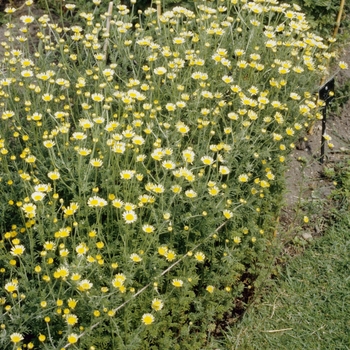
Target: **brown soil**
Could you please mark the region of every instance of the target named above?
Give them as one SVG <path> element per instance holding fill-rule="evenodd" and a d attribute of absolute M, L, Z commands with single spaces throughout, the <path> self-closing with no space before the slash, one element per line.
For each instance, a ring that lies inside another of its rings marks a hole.
<path fill-rule="evenodd" d="M 301 142 L 298 148 L 293 152 L 290 163 L 289 169 L 286 174 L 287 180 L 287 192 L 285 196 L 285 205 L 282 211 L 281 220 L 284 230 L 293 230 L 294 218 L 301 205 L 319 202 L 326 201 L 334 188 L 334 184 L 324 176 L 324 170 L 328 168 L 333 168 L 335 164 L 346 159 L 350 159 L 350 100 L 348 100 L 339 113 L 333 111 L 332 106 L 327 109 L 326 128 L 326 133 L 332 137 L 333 149 L 325 149 L 324 163 L 320 164 L 322 132 L 322 122 L 318 121 L 312 128 L 312 133 L 306 135 L 307 142 Z M 341 70 L 335 75 L 336 85 L 340 90 L 350 80 L 350 70 Z M 347 62 L 350 68 L 350 46 L 343 50 L 341 60 Z M 322 216 L 327 216 L 326 206 L 323 211 L 317 213 L 318 217 L 318 222 L 322 222 Z M 321 227 L 314 227 L 312 231 L 305 234 L 319 235 Z M 337 98 L 337 90 L 335 90 L 335 98 Z"/>

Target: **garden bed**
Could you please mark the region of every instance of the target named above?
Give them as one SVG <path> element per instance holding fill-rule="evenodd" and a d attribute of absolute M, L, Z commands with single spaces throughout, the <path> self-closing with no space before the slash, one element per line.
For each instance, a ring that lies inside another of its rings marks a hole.
<path fill-rule="evenodd" d="M 312 123 L 320 119 L 315 82 L 333 54 L 325 40 L 311 33 L 298 9 L 269 2 L 269 12 L 257 2 L 232 1 L 216 6 L 197 5 L 194 11 L 180 7 L 161 13 L 159 8 L 148 9 L 139 17 L 124 5 L 117 5 L 106 14 L 97 2 L 91 13 L 67 4 L 58 23 L 39 10 L 20 15 L 16 27 L 3 30 L 5 59 L 2 64 L 1 167 L 1 192 L 5 194 L 0 210 L 3 237 L 1 251 L 3 292 L 0 296 L 4 311 L 1 322 L 4 326 L 0 339 L 5 349 L 23 341 L 28 347 L 117 348 L 137 349 L 200 348 L 209 344 L 209 334 L 217 332 L 217 323 L 239 310 L 261 275 L 273 262 L 278 223 L 285 187 L 286 160 Z M 21 11 L 31 11 L 30 0 Z M 60 23 L 71 23 L 70 27 L 61 28 Z"/>

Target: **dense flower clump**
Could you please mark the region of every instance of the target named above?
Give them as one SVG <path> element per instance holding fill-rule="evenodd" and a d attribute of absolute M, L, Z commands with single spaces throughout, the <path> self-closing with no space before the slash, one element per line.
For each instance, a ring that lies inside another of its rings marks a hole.
<path fill-rule="evenodd" d="M 98 15 L 99 0 L 93 13 L 80 12 L 73 4 L 67 4 L 64 21 L 54 23 L 47 14 L 37 19 L 30 15 L 31 1 L 27 1 L 29 16 L 21 16 L 21 26 L 8 23 L 0 79 L 0 183 L 1 279 L 0 304 L 2 308 L 0 342 L 3 348 L 11 348 L 15 344 L 26 344 L 27 348 L 61 348 L 80 344 L 78 348 L 114 349 L 168 348 L 185 345 L 198 350 L 206 344 L 206 331 L 228 311 L 245 286 L 242 273 L 255 275 L 267 256 L 280 206 L 285 162 L 296 141 L 314 120 L 321 118 L 315 93 L 319 74 L 327 74 L 328 61 L 335 56 L 328 41 L 310 32 L 304 15 L 296 5 L 280 4 L 274 0 L 200 2 L 193 11 L 180 6 L 160 14 L 154 7 L 138 13 L 123 5 L 115 5 L 112 14 Z M 32 48 L 30 29 L 33 24 L 38 43 Z M 16 9 L 8 8 L 9 16 Z"/>

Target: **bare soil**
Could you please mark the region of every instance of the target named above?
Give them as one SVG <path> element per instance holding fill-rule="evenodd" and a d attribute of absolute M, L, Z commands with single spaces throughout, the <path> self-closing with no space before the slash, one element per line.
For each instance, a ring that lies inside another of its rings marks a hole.
<path fill-rule="evenodd" d="M 326 127 L 326 133 L 332 137 L 333 149 L 328 149 L 325 146 L 325 154 L 323 164 L 320 161 L 321 153 L 322 131 L 322 121 L 318 121 L 312 128 L 312 132 L 306 135 L 307 141 L 299 144 L 291 156 L 288 170 L 286 174 L 286 181 L 287 189 L 285 197 L 285 204 L 282 211 L 281 220 L 283 228 L 289 230 L 294 223 L 294 218 L 301 205 L 319 201 L 327 201 L 332 191 L 335 187 L 333 183 L 325 176 L 325 170 L 333 168 L 335 164 L 345 160 L 350 159 L 350 99 L 349 99 L 342 108 L 340 112 L 335 112 L 331 105 L 327 110 Z M 341 70 L 335 76 L 336 83 L 335 98 L 337 100 L 337 90 L 343 89 L 350 80 L 350 70 Z M 347 62 L 350 68 L 350 46 L 346 46 L 341 55 L 340 60 Z M 322 222 L 322 216 L 328 216 L 327 205 L 323 210 L 314 215 L 318 217 L 318 222 Z M 316 227 L 311 231 L 305 234 L 319 235 L 322 231 L 322 227 Z M 350 98 L 350 91 L 348 93 Z"/>

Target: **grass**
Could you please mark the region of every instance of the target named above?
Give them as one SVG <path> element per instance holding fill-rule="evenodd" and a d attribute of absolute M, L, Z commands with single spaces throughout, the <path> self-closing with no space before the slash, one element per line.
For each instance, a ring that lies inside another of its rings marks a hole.
<path fill-rule="evenodd" d="M 323 236 L 310 243 L 303 253 L 292 258 L 287 263 L 278 279 L 268 281 L 268 286 L 257 296 L 239 322 L 226 333 L 224 348 L 229 349 L 251 350 L 256 349 L 275 349 L 284 350 L 297 349 L 326 349 L 343 350 L 350 349 L 350 245 L 349 235 L 350 229 L 349 196 L 350 162 L 339 166 L 336 172 L 340 187 L 333 195 L 339 205 L 332 213 L 334 218 Z"/>

